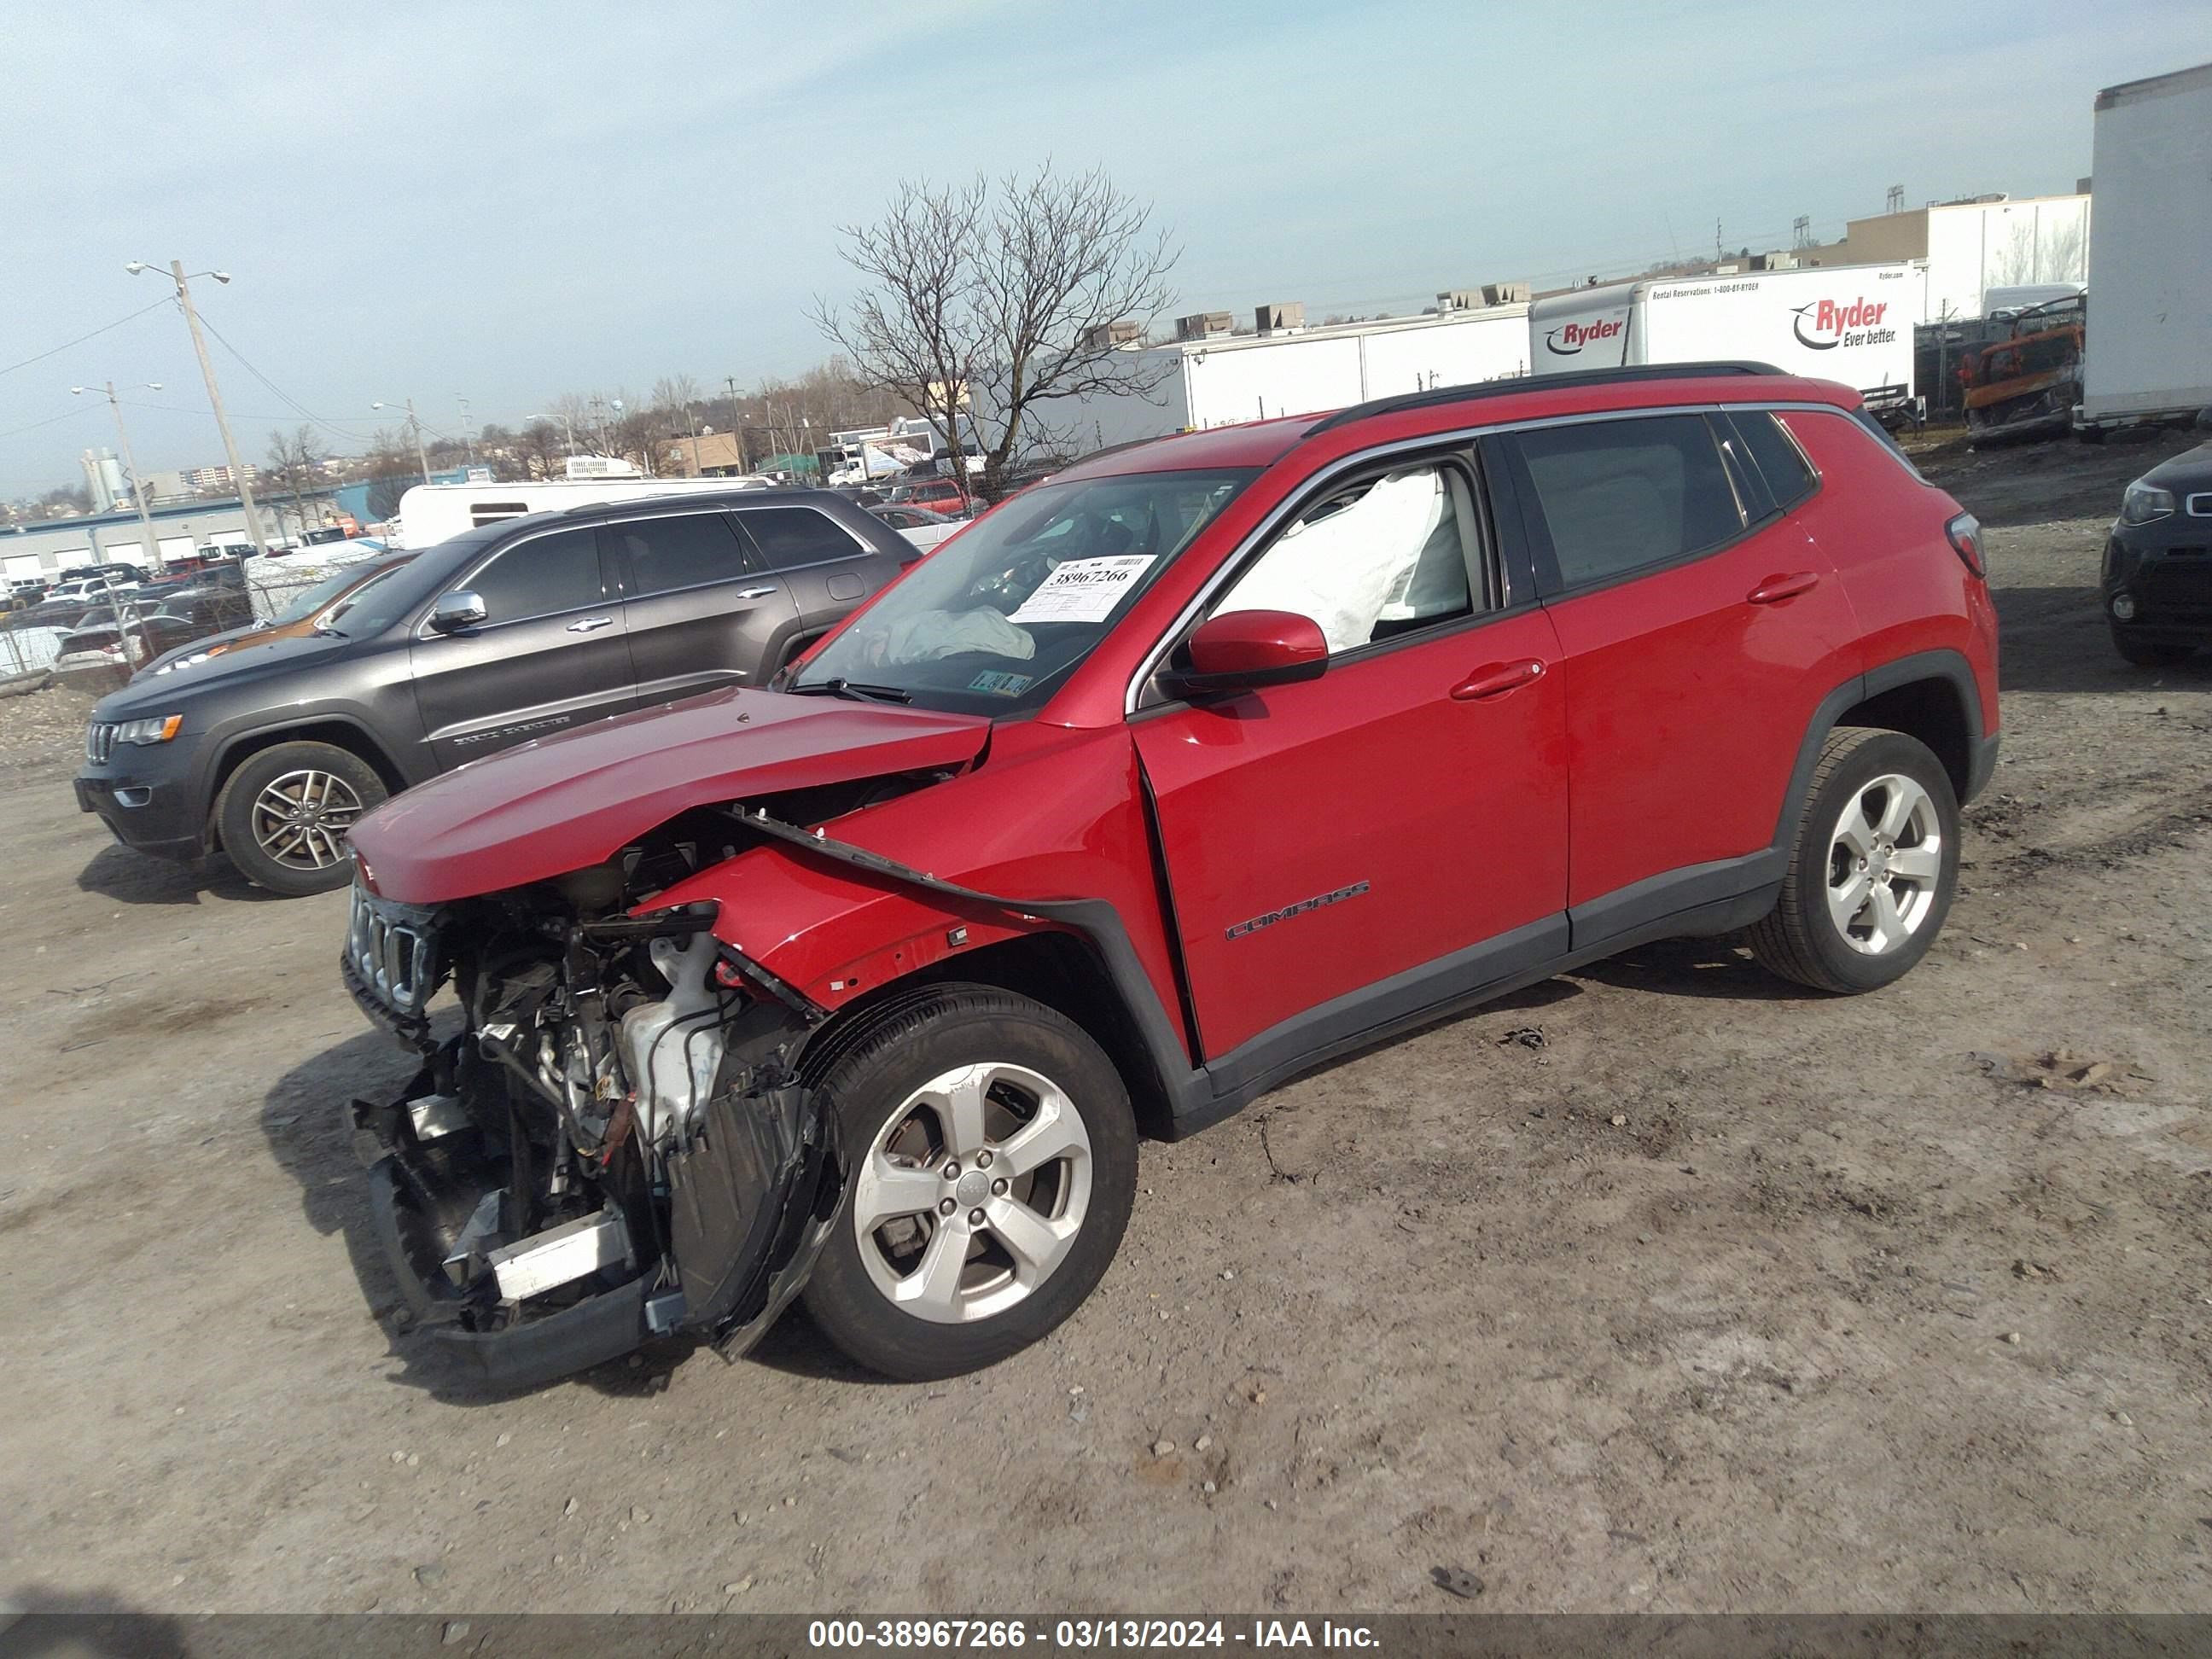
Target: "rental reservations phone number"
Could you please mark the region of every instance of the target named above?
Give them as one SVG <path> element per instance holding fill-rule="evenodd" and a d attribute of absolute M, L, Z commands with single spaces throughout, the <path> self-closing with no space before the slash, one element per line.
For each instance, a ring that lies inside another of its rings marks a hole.
<path fill-rule="evenodd" d="M 1053 1620 L 933 1619 L 930 1620 L 817 1620 L 808 1625 L 808 1641 L 813 1649 L 967 1650 L 1020 1649 L 1034 1645 L 1048 1651 L 1244 1647 L 1319 1647 L 1373 1650 L 1380 1645 L 1374 1632 L 1358 1624 L 1320 1621 L 1317 1632 L 1300 1619 L 1255 1620 L 1248 1629 L 1218 1619 L 1062 1619 Z"/>

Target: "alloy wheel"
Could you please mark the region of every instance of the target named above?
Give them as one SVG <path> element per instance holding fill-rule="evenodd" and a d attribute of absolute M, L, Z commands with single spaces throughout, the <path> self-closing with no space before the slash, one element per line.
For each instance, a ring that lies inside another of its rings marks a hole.
<path fill-rule="evenodd" d="M 1089 1133 L 1071 1098 L 1050 1079 L 1022 1066 L 987 1061 L 945 1072 L 917 1089 L 892 1113 L 860 1164 L 854 1185 L 852 1212 L 863 1264 L 877 1291 L 912 1316 L 936 1323 L 963 1323 L 1002 1314 L 1043 1285 L 1063 1263 L 1082 1229 L 1091 1194 L 1092 1162 Z"/>
<path fill-rule="evenodd" d="M 337 775 L 318 769 L 299 769 L 282 774 L 265 786 L 255 799 L 252 816 L 252 834 L 261 852 L 279 864 L 300 871 L 325 871 L 344 859 L 346 832 L 365 810 L 356 791 Z"/>
<path fill-rule="evenodd" d="M 1935 905 L 1942 864 L 1942 823 L 1935 801 L 1921 785 L 1904 775 L 1887 774 L 1873 779 L 1856 792 L 1840 816 L 1831 837 L 1826 886 L 1828 912 L 1844 944 L 1864 955 L 1882 955 L 1899 948 L 1924 924 Z"/>

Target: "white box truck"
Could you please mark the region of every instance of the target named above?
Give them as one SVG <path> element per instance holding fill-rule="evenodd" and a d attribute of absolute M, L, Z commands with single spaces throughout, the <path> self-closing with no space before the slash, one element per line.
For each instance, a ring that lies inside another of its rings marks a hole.
<path fill-rule="evenodd" d="M 2114 426 L 2188 417 L 2212 406 L 2212 63 L 2192 69 L 2106 88 L 2095 97 L 2093 136 L 2094 218 L 2091 228 L 2091 295 L 2078 434 L 2093 441 Z"/>
<path fill-rule="evenodd" d="M 1804 268 L 1684 278 L 1649 279 L 1588 288 L 1535 301 L 1528 313 L 1531 368 L 1535 374 L 1702 361 L 1746 361 L 1770 363 L 1790 374 L 1842 383 L 1863 392 L 1870 412 L 1887 418 L 1902 416 L 1914 404 L 1914 331 L 1923 318 L 1926 270 L 1914 261 L 1884 264 Z"/>

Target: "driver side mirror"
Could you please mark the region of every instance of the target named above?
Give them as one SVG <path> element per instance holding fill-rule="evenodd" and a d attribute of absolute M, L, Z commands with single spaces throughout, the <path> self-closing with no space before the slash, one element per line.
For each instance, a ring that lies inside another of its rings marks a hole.
<path fill-rule="evenodd" d="M 1244 611 L 1216 614 L 1194 630 L 1185 647 L 1188 667 L 1165 671 L 1160 677 L 1163 688 L 1176 696 L 1186 698 L 1238 693 L 1267 686 L 1315 679 L 1325 672 L 1329 647 L 1320 627 L 1310 617 L 1280 611 Z"/>
<path fill-rule="evenodd" d="M 484 602 L 473 592 L 460 590 L 446 593 L 435 601 L 429 624 L 438 632 L 450 634 L 479 626 L 486 621 L 488 613 Z"/>

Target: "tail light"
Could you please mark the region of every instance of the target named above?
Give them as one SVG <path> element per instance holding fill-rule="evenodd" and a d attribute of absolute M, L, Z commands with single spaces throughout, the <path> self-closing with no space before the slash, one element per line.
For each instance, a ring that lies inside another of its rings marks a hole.
<path fill-rule="evenodd" d="M 1945 527 L 1948 538 L 1962 562 L 1977 578 L 1986 578 L 1986 569 L 1981 545 L 1982 528 L 1977 518 L 1971 514 L 1963 513 L 1948 520 Z"/>

